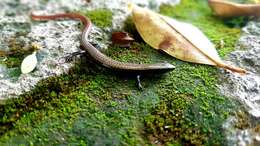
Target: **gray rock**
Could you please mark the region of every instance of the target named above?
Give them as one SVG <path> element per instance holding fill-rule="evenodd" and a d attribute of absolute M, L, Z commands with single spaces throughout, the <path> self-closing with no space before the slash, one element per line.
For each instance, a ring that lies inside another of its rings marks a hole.
<path fill-rule="evenodd" d="M 248 70 L 250 74 L 242 75 L 230 73 L 224 73 L 223 84 L 220 88 L 223 94 L 231 96 L 239 100 L 245 104 L 252 115 L 260 118 L 260 60 L 260 35 L 259 37 L 260 29 L 260 21 L 251 21 L 244 29 L 244 33 L 242 37 L 241 37 L 237 46 L 237 48 L 240 50 L 232 52 L 229 56 L 229 59 L 238 66 L 242 67 Z M 251 30 L 254 29 L 254 31 Z"/>
<path fill-rule="evenodd" d="M 220 90 L 224 95 L 232 97 L 238 100 L 244 105 L 247 110 L 249 118 L 248 124 L 250 127 L 243 129 L 239 129 L 235 127 L 237 119 L 233 116 L 233 120 L 229 120 L 225 123 L 224 127 L 226 135 L 227 135 L 228 145 L 237 145 L 242 146 L 259 144 L 259 133 L 253 130 L 258 128 L 257 123 L 259 124 L 260 120 L 260 58 L 260 20 L 256 20 L 250 22 L 243 30 L 243 34 L 238 43 L 237 48 L 239 50 L 232 52 L 229 56 L 229 60 L 238 66 L 246 69 L 250 72 L 245 75 L 241 75 L 222 71 L 222 83 L 220 86 Z"/>
<path fill-rule="evenodd" d="M 254 146 L 258 146 L 260 142 L 260 138 L 259 140 L 260 134 L 258 128 L 259 128 L 259 124 L 258 126 L 256 125 L 252 126 L 252 128 L 243 129 L 239 129 L 235 126 L 239 121 L 234 117 L 230 117 L 225 123 L 223 126 L 223 130 L 224 128 L 225 130 L 226 137 L 228 141 L 227 145 L 234 146 L 249 146 L 247 145 Z"/>
<path fill-rule="evenodd" d="M 62 74 L 67 72 L 73 65 L 73 63 L 60 64 L 60 59 L 69 53 L 71 53 L 79 50 L 79 38 L 81 31 L 78 27 L 79 22 L 73 21 L 63 21 L 33 22 L 29 19 L 29 14 L 31 10 L 47 14 L 68 11 L 74 11 L 86 6 L 85 2 L 74 0 L 75 1 L 55 0 L 49 0 L 43 8 L 42 1 L 31 1 L 29 0 L 13 1 L 4 0 L 1 4 L 3 6 L 0 11 L 1 16 L 0 23 L 0 47 L 2 51 L 7 51 L 11 49 L 8 42 L 9 38 L 15 38 L 17 42 L 21 42 L 24 47 L 36 44 L 40 46 L 40 50 L 37 52 L 38 64 L 34 72 L 27 74 L 20 74 L 19 72 L 20 68 L 6 68 L 1 65 L 0 74 L 0 100 L 12 97 L 16 97 L 24 92 L 32 89 L 37 83 L 39 81 L 45 78 Z M 92 33 L 90 40 L 91 42 L 95 42 L 100 33 L 103 38 L 107 38 L 100 28 L 94 27 Z M 107 46 L 107 41 L 101 42 L 103 48 Z M 22 31 L 27 31 L 20 36 L 16 34 L 22 32 Z M 9 12 L 13 12 L 13 16 L 10 16 Z M 1 59 L 5 59 L 3 56 Z"/>

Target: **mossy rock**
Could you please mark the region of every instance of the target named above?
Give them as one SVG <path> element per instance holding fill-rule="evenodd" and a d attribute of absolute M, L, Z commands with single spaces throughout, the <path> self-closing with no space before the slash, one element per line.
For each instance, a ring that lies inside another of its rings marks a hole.
<path fill-rule="evenodd" d="M 159 52 L 151 48 L 140 39 L 130 48 L 125 48 L 111 47 L 105 53 L 117 60 L 128 62 L 148 63 L 166 61 L 170 62 L 176 66 L 176 70 L 165 74 L 147 76 L 142 79 L 144 88 L 143 92 L 136 89 L 135 78 L 129 76 L 116 74 L 112 71 L 90 63 L 86 59 L 78 63 L 68 74 L 43 80 L 37 86 L 33 91 L 26 93 L 19 98 L 8 101 L 3 105 L 0 105 L 0 144 L 8 145 L 17 145 L 21 144 L 28 145 L 149 145 L 153 144 L 172 145 L 221 145 L 225 144 L 225 138 L 221 128 L 224 121 L 239 108 L 238 104 L 228 97 L 220 95 L 217 87 L 219 75 L 217 69 L 211 66 L 194 64 L 181 61 Z M 174 7 L 166 5 L 162 6 L 160 13 L 173 17 L 179 20 L 191 23 L 198 27 L 218 46 L 223 41 L 225 42 L 224 46 L 217 48 L 222 57 L 234 49 L 235 44 L 240 35 L 240 29 L 227 26 L 222 20 L 213 16 L 211 11 L 207 5 L 207 0 L 182 0 L 181 4 Z M 130 20 L 128 23 L 128 30 L 135 30 Z M 102 17 L 96 14 L 92 17 Z"/>

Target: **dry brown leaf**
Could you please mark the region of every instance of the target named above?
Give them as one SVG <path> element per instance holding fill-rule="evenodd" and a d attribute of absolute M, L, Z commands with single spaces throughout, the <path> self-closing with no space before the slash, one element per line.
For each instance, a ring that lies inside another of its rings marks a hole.
<path fill-rule="evenodd" d="M 208 0 L 209 5 L 213 10 L 217 16 L 223 17 L 227 17 L 244 16 L 255 16 L 259 17 L 260 15 L 260 4 L 240 4 L 223 0 Z"/>
<path fill-rule="evenodd" d="M 167 53 L 181 60 L 196 63 L 212 65 L 224 68 L 235 72 L 242 73 L 246 73 L 246 70 L 240 68 L 225 64 L 221 59 L 218 54 L 214 46 L 206 36 L 196 27 L 190 24 L 186 23 L 180 22 L 171 18 L 159 14 L 147 9 L 134 5 L 132 7 L 132 14 L 133 20 L 137 29 L 144 41 L 154 48 L 162 50 Z"/>
<path fill-rule="evenodd" d="M 130 44 L 135 40 L 126 32 L 113 32 L 112 35 L 112 43 L 121 47 L 130 47 Z"/>

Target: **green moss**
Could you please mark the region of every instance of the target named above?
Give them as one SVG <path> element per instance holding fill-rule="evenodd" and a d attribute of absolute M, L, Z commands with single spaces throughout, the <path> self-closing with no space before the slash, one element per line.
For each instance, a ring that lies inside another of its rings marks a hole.
<path fill-rule="evenodd" d="M 25 46 L 26 42 L 24 42 L 24 39 L 20 39 L 26 37 L 27 35 L 30 31 L 30 23 L 10 23 L 6 22 L 4 23 L 0 23 L 0 27 L 2 31 L 3 30 L 7 29 L 7 31 L 13 30 L 12 34 L 13 33 L 15 33 L 15 35 L 7 40 L 6 44 L 7 44 L 9 49 L 8 52 L 4 52 L 6 51 L 0 49 L 0 55 L 1 59 L 0 60 L 0 64 L 4 64 L 5 65 L 9 68 L 15 68 L 20 67 L 20 65 L 24 57 L 32 52 L 34 48 L 32 47 L 28 48 Z M 15 28 L 15 30 L 12 29 Z"/>
<path fill-rule="evenodd" d="M 78 145 L 84 143 L 88 145 L 100 144 L 109 145 L 123 145 L 127 144 L 136 145 L 144 143 L 139 130 L 143 127 L 139 118 L 148 113 L 149 109 L 153 105 L 159 102 L 159 97 L 155 95 L 150 91 L 143 93 L 139 93 L 132 79 L 129 83 L 114 75 L 110 71 L 97 68 L 87 70 L 93 66 L 83 63 L 75 67 L 69 74 L 58 77 L 54 77 L 40 82 L 34 90 L 23 95 L 19 98 L 11 101 L 7 101 L 5 104 L 0 106 L 0 135 L 2 135 L 0 139 L 0 145 L 32 144 L 37 145 L 46 145 L 65 144 Z"/>
<path fill-rule="evenodd" d="M 35 45 L 30 46 L 32 47 L 27 48 L 24 46 L 24 42 L 22 42 L 14 38 L 10 38 L 8 42 L 8 46 L 10 49 L 10 51 L 8 52 L 0 52 L 0 56 L 1 56 L 6 59 L 0 60 L 0 64 L 4 64 L 9 68 L 15 68 L 20 67 L 21 64 L 23 59 L 28 55 L 32 53 L 34 51 L 38 49 Z M 18 32 L 16 37 L 18 37 L 26 35 L 27 34 L 20 34 Z"/>
<path fill-rule="evenodd" d="M 111 27 L 112 25 L 112 12 L 110 10 L 106 9 L 96 9 L 98 10 L 86 11 L 81 11 L 82 14 L 85 15 L 90 18 L 91 21 L 97 26 L 103 28 L 107 27 Z"/>
<path fill-rule="evenodd" d="M 21 75 L 21 71 L 20 67 L 22 62 L 25 57 L 31 54 L 32 54 L 32 52 L 38 49 L 39 49 L 36 45 L 32 45 L 28 48 L 26 48 L 20 43 L 15 39 L 11 39 L 10 43 L 9 41 L 10 53 L 9 51 L 7 55 L 6 52 L 3 52 L 2 54 L 2 58 L 4 59 L 0 60 L 0 64 L 1 64 L 5 65 L 8 69 L 5 74 L 6 78 L 8 78 L 11 80 L 16 81 L 19 77 Z"/>
<path fill-rule="evenodd" d="M 128 49 L 124 48 L 112 47 L 104 52 L 114 59 L 126 62 L 148 63 L 168 61 L 176 66 L 176 70 L 165 74 L 161 74 L 146 76 L 142 78 L 144 90 L 139 92 L 135 84 L 135 78 L 129 75 L 123 74 L 118 74 L 113 71 L 92 64 L 84 60 L 73 68 L 68 74 L 57 77 L 54 77 L 41 81 L 33 91 L 26 93 L 17 99 L 10 101 L 6 101 L 4 105 L 0 105 L 0 145 L 17 145 L 21 144 L 30 145 L 129 145 L 149 145 L 155 142 L 165 145 L 220 145 L 224 144 L 224 138 L 221 129 L 222 124 L 228 116 L 234 112 L 240 106 L 230 99 L 219 94 L 216 86 L 218 83 L 218 70 L 214 67 L 183 62 L 163 53 L 158 52 L 150 47 L 138 38 L 138 42 L 134 43 L 132 47 Z M 224 56 L 231 50 L 232 50 L 240 33 L 239 29 L 226 26 L 223 21 L 213 16 L 210 10 L 207 6 L 206 0 L 182 0 L 181 4 L 175 7 L 164 5 L 161 9 L 161 13 L 189 22 L 199 27 L 218 46 L 222 39 L 226 44 L 217 50 Z M 136 31 L 130 21 L 127 21 L 127 30 Z"/>
<path fill-rule="evenodd" d="M 2 60 L 1 59 L 0 64 L 4 64 L 9 68 L 17 67 L 21 64 L 22 60 L 22 58 L 18 59 L 20 58 L 14 57 L 9 57 L 4 60 Z"/>
<path fill-rule="evenodd" d="M 221 132 L 221 125 L 226 118 L 230 113 L 230 109 L 234 109 L 234 101 L 220 95 L 216 87 L 218 80 L 217 70 L 213 67 L 202 65 L 198 65 L 186 63 L 176 60 L 175 63 L 177 67 L 175 71 L 171 72 L 171 76 L 164 82 L 160 83 L 157 93 L 162 98 L 160 103 L 149 116 L 145 118 L 148 136 L 163 142 L 176 141 L 177 139 L 180 143 L 184 143 L 199 145 L 205 144 L 208 145 L 221 145 L 225 138 Z M 225 56 L 229 52 L 233 50 L 240 34 L 240 30 L 237 28 L 232 28 L 224 24 L 222 20 L 213 16 L 207 5 L 207 1 L 201 0 L 187 1 L 189 0 L 182 0 L 181 4 L 180 4 L 175 7 L 165 5 L 161 7 L 161 13 L 192 24 L 198 27 L 216 44 L 218 52 L 221 56 Z M 219 44 L 224 40 L 224 46 Z"/>

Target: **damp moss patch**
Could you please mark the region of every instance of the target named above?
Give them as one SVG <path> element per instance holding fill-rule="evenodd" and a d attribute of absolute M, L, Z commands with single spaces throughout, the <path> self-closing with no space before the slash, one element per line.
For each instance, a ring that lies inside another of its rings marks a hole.
<path fill-rule="evenodd" d="M 107 9 L 96 9 L 98 10 L 86 11 L 81 11 L 79 12 L 86 16 L 97 26 L 103 28 L 107 27 L 111 27 L 112 25 L 112 16 L 113 16 L 111 11 Z"/>
<path fill-rule="evenodd" d="M 221 129 L 222 124 L 229 115 L 232 109 L 236 108 L 234 105 L 235 102 L 228 98 L 220 95 L 216 86 L 219 83 L 217 69 L 213 67 L 202 65 L 198 65 L 186 63 L 176 60 L 176 70 L 170 74 L 172 74 L 169 80 L 160 84 L 160 90 L 158 90 L 158 94 L 162 97 L 160 103 L 149 116 L 145 118 L 146 129 L 150 140 L 158 140 L 170 144 L 177 141 L 181 144 L 210 145 L 220 145 L 224 144 L 225 139 Z M 180 4 L 174 7 L 165 5 L 160 8 L 162 14 L 167 15 L 179 20 L 193 24 L 202 30 L 216 46 L 218 52 L 223 57 L 235 48 L 235 45 L 240 35 L 240 29 L 225 25 L 224 21 L 216 17 L 214 17 L 205 0 L 193 0 L 195 1 L 182 0 Z"/>
<path fill-rule="evenodd" d="M 25 57 L 30 54 L 35 50 L 37 49 L 32 46 L 28 47 L 26 47 L 24 46 L 25 42 L 21 41 L 20 42 L 17 38 L 22 37 L 27 37 L 25 36 L 29 33 L 28 32 L 24 33 L 16 33 L 16 38 L 11 38 L 9 38 L 8 43 L 8 47 L 11 49 L 7 52 L 4 51 L 0 51 L 0 57 L 5 59 L 1 59 L 0 62 L 0 64 L 4 64 L 5 65 L 9 68 L 13 68 L 20 67 L 21 63 L 24 58 Z"/>
<path fill-rule="evenodd" d="M 221 127 L 226 118 L 236 111 L 239 107 L 239 105 L 227 97 L 220 95 L 217 88 L 218 80 L 218 70 L 214 67 L 189 63 L 181 61 L 151 48 L 140 39 L 129 48 L 110 47 L 105 53 L 112 58 L 125 62 L 150 63 L 167 61 L 177 66 L 174 71 L 163 74 L 153 74 L 142 77 L 143 91 L 139 91 L 136 86 L 135 77 L 127 74 L 119 74 L 96 65 L 83 58 L 68 74 L 43 80 L 39 83 L 35 89 L 30 92 L 26 93 L 17 99 L 6 101 L 0 108 L 0 145 L 152 145 L 224 145 L 225 139 Z M 222 39 L 225 43 L 224 47 L 218 47 L 219 53 L 224 56 L 233 49 L 240 33 L 239 29 L 226 26 L 223 21 L 213 16 L 207 5 L 207 0 L 182 0 L 181 4 L 174 7 L 165 5 L 161 7 L 161 13 L 193 24 L 199 27 L 216 45 L 220 45 Z M 134 30 L 129 20 L 128 30 Z"/>
<path fill-rule="evenodd" d="M 140 118 L 148 113 L 151 108 L 159 102 L 159 98 L 151 89 L 147 89 L 146 92 L 139 92 L 136 88 L 133 80 L 129 80 L 115 76 L 110 72 L 101 68 L 94 68 L 90 64 L 80 63 L 69 74 L 54 78 L 50 78 L 39 83 L 37 87 L 32 91 L 23 95 L 19 98 L 11 101 L 6 101 L 6 104 L 0 106 L 0 125 L 0 136 L 1 134 L 0 144 L 5 145 L 17 145 L 21 144 L 28 145 L 54 145 L 58 144 L 73 145 L 123 145 L 127 144 L 132 145 L 144 144 L 142 136 L 142 131 L 143 125 Z M 87 70 L 92 67 L 93 69 Z M 80 66 L 88 67 L 85 68 Z"/>

